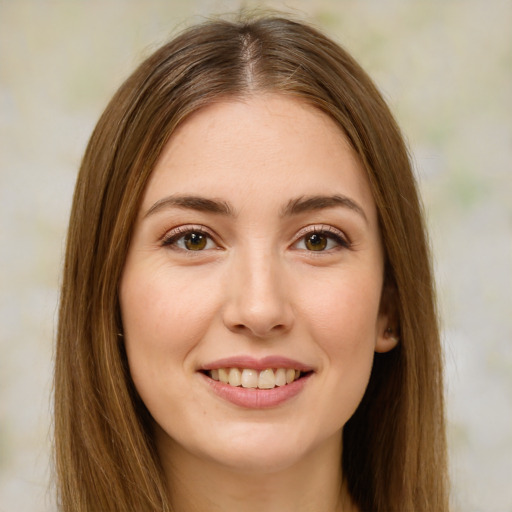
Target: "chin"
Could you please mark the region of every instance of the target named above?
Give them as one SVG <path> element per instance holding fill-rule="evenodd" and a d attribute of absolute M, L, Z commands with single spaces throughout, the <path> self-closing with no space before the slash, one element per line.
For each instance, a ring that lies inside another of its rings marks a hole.
<path fill-rule="evenodd" d="M 239 474 L 263 475 L 277 473 L 291 468 L 299 463 L 304 458 L 306 454 L 298 451 L 297 447 L 274 450 L 272 446 L 262 450 L 260 445 L 258 448 L 252 449 L 232 447 L 229 454 L 220 454 L 216 455 L 216 462 Z"/>
<path fill-rule="evenodd" d="M 222 436 L 209 432 L 217 441 L 214 446 L 203 445 L 203 451 L 196 454 L 240 474 L 271 474 L 283 471 L 306 462 L 309 458 L 320 446 L 335 443 L 337 447 L 341 447 L 341 429 L 333 436 L 326 435 L 322 436 L 317 433 L 310 433 L 294 429 L 290 425 L 284 426 L 273 424 L 267 425 L 252 425 L 251 427 L 239 428 L 236 433 L 231 430 Z M 200 447 L 198 442 L 196 449 Z"/>

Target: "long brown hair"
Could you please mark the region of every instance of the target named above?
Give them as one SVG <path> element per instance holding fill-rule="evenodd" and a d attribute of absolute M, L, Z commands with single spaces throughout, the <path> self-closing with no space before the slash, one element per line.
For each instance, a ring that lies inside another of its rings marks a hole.
<path fill-rule="evenodd" d="M 148 414 L 135 391 L 129 375 L 122 341 L 118 299 L 118 286 L 141 197 L 159 154 L 178 124 L 203 106 L 220 99 L 268 91 L 295 96 L 331 116 L 344 131 L 365 167 L 378 211 L 386 258 L 386 285 L 395 299 L 400 342 L 397 348 L 387 354 L 376 354 L 368 390 L 355 414 L 344 427 L 342 467 L 353 501 L 364 511 L 389 511 L 442 512 L 447 510 L 446 461 L 441 354 L 430 263 L 421 207 L 406 147 L 392 115 L 370 78 L 343 49 L 309 25 L 278 16 L 266 16 L 238 21 L 213 21 L 192 27 L 155 52 L 124 83 L 106 108 L 90 139 L 78 176 L 68 234 L 57 340 L 54 390 L 56 467 L 60 508 L 65 512 L 168 511 L 172 508 L 149 428 Z"/>

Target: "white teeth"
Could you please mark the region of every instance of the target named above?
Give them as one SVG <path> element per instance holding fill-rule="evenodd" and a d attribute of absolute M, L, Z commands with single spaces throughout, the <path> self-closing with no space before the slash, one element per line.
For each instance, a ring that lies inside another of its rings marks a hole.
<path fill-rule="evenodd" d="M 251 369 L 243 369 L 241 379 L 241 383 L 242 387 L 247 388 L 258 388 L 258 371 Z"/>
<path fill-rule="evenodd" d="M 288 369 L 280 368 L 275 370 L 270 368 L 260 371 L 254 369 L 224 368 L 220 368 L 209 371 L 209 376 L 214 380 L 236 387 L 267 389 L 272 389 L 277 386 L 280 387 L 293 382 L 299 378 L 301 374 L 300 370 L 289 368 Z"/>
<path fill-rule="evenodd" d="M 228 383 L 232 386 L 240 386 L 241 384 L 241 373 L 239 369 L 237 368 L 231 368 L 229 371 L 229 379 Z"/>
<path fill-rule="evenodd" d="M 274 371 L 271 369 L 267 369 L 260 372 L 258 382 L 258 388 L 263 389 L 271 389 L 275 387 L 275 378 Z"/>
<path fill-rule="evenodd" d="M 275 382 L 276 386 L 282 386 L 286 384 L 286 371 L 284 368 L 280 368 L 276 370 L 275 375 Z"/>
<path fill-rule="evenodd" d="M 221 367 L 218 371 L 219 380 L 224 383 L 228 383 L 229 382 L 229 378 L 228 369 L 222 368 Z"/>

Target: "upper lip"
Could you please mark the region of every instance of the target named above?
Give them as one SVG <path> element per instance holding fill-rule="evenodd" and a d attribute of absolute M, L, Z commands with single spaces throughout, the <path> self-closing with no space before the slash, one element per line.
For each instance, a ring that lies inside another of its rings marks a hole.
<path fill-rule="evenodd" d="M 311 366 L 295 360 L 282 356 L 268 356 L 261 358 L 256 358 L 249 356 L 233 356 L 216 360 L 201 367 L 201 370 L 210 370 L 224 368 L 241 368 L 254 369 L 260 371 L 271 368 L 273 369 L 284 368 L 291 368 L 305 372 L 309 372 L 315 370 Z"/>

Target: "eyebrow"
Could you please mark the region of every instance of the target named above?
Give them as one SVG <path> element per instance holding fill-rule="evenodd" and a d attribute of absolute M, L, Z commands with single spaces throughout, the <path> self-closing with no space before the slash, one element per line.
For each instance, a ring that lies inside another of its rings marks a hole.
<path fill-rule="evenodd" d="M 173 195 L 161 199 L 152 205 L 144 215 L 145 218 L 162 210 L 171 207 L 186 209 L 190 209 L 198 211 L 218 214 L 222 215 L 233 216 L 233 212 L 230 206 L 226 202 L 197 196 L 183 195 Z"/>
<path fill-rule="evenodd" d="M 313 196 L 303 196 L 290 200 L 281 212 L 281 217 L 287 217 L 311 211 L 337 207 L 342 207 L 347 208 L 357 213 L 368 223 L 368 220 L 364 211 L 360 205 L 345 195 L 315 195 Z M 144 218 L 154 214 L 164 209 L 173 207 L 217 214 L 227 216 L 235 216 L 234 211 L 227 202 L 198 196 L 186 195 L 172 195 L 159 200 L 151 206 L 145 214 Z"/>
<path fill-rule="evenodd" d="M 346 196 L 342 195 L 331 195 L 327 196 L 321 195 L 317 195 L 313 196 L 302 196 L 288 202 L 282 213 L 282 216 L 291 216 L 306 212 L 336 207 L 342 207 L 350 209 L 358 214 L 368 223 L 367 217 L 363 209 L 358 203 Z"/>

